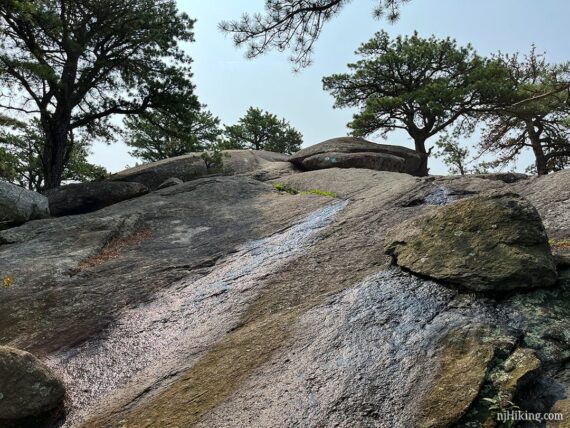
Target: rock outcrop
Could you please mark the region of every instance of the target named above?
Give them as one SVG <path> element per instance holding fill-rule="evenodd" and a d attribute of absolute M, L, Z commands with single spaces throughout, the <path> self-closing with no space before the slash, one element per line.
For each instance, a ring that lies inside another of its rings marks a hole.
<path fill-rule="evenodd" d="M 427 175 L 426 163 L 428 157 L 413 150 L 398 146 L 378 144 L 354 137 L 342 137 L 325 141 L 301 150 L 290 157 L 289 161 L 304 170 L 314 170 L 330 168 L 363 168 L 384 171 L 399 172 L 419 176 Z"/>
<path fill-rule="evenodd" d="M 138 182 L 153 190 L 157 189 L 162 183 L 171 178 L 176 178 L 185 182 L 212 174 L 240 174 L 256 172 L 260 175 L 266 169 L 271 169 L 280 166 L 282 171 L 291 169 L 287 161 L 289 157 L 283 154 L 262 151 L 240 150 L 223 150 L 222 155 L 222 165 L 208 164 L 203 158 L 201 153 L 193 153 L 131 168 L 110 176 L 110 181 L 117 181 Z"/>
<path fill-rule="evenodd" d="M 0 180 L 0 230 L 4 227 L 16 224 L 20 224 L 30 220 L 44 218 L 50 215 L 47 198 L 37 193 Z"/>
<path fill-rule="evenodd" d="M 139 183 L 99 181 L 101 182 L 82 183 L 65 185 L 48 191 L 46 195 L 49 201 L 49 207 L 52 216 L 58 216 L 83 214 L 98 210 L 110 205 L 126 200 L 138 197 L 149 192 L 147 187 Z"/>
<path fill-rule="evenodd" d="M 58 417 L 52 413 L 62 408 L 65 394 L 65 389 L 61 381 L 53 372 L 30 353 L 12 348 L 0 346 L 0 426 L 46 426 L 50 421 L 54 422 Z"/>
<path fill-rule="evenodd" d="M 159 190 L 162 189 L 178 185 L 183 183 L 184 182 L 180 179 L 175 177 L 171 177 L 163 182 L 158 187 Z"/>
<path fill-rule="evenodd" d="M 569 177 L 563 174 L 511 183 L 474 177 L 417 177 L 407 174 L 359 168 L 331 168 L 302 172 L 287 161 L 262 159 L 260 154 L 245 152 L 240 172 L 205 176 L 114 204 L 90 213 L 31 222 L 0 232 L 0 280 L 9 276 L 9 287 L 0 288 L 0 344 L 31 351 L 63 379 L 67 392 L 63 427 L 164 426 L 196 427 L 351 426 L 390 427 L 443 426 L 483 426 L 496 420 L 495 404 L 508 407 L 510 401 L 523 410 L 542 412 L 566 408 L 570 383 L 570 283 L 561 269 L 559 282 L 553 287 L 549 271 L 532 288 L 501 293 L 474 293 L 396 268 L 383 252 L 390 235 L 417 220 L 437 216 L 444 210 L 481 199 L 497 212 L 487 193 L 521 194 L 537 207 L 549 238 L 564 241 L 567 226 L 556 221 L 564 215 Z M 522 215 L 511 217 L 525 227 L 536 225 L 536 211 L 520 197 L 509 196 Z M 499 234 L 489 223 L 482 230 Z M 512 232 L 511 224 L 500 225 Z"/>
<path fill-rule="evenodd" d="M 400 226 L 395 234 L 389 237 L 385 249 L 387 254 L 393 256 L 396 264 L 413 272 L 474 291 L 503 291 L 552 286 L 557 280 L 556 265 L 552 256 L 547 237 L 538 212 L 528 201 L 513 193 L 494 192 L 458 201 Z"/>

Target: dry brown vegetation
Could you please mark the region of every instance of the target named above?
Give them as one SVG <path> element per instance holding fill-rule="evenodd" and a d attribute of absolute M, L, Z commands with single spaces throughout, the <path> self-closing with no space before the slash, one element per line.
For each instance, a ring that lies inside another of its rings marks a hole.
<path fill-rule="evenodd" d="M 78 272 L 98 266 L 110 260 L 118 257 L 125 248 L 135 245 L 145 240 L 150 238 L 150 230 L 146 229 L 140 229 L 127 236 L 118 236 L 113 238 L 96 254 L 88 257 L 80 262 L 76 269 L 73 271 Z"/>

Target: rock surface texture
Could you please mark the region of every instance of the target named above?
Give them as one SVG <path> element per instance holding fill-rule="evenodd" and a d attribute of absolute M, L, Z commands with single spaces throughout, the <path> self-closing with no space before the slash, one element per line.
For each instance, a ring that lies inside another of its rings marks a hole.
<path fill-rule="evenodd" d="M 50 215 L 47 198 L 37 193 L 11 184 L 0 180 L 0 230 L 6 226 L 23 223 L 30 220 L 44 218 Z"/>
<path fill-rule="evenodd" d="M 301 172 L 280 156 L 245 152 L 235 155 L 242 165 L 235 174 L 199 177 L 88 213 L 36 221 L 0 232 L 0 277 L 11 277 L 10 287 L 0 289 L 0 344 L 33 352 L 63 379 L 67 390 L 65 413 L 58 427 L 279 427 L 283 426 L 398 427 L 495 426 L 497 408 L 508 408 L 510 401 L 523 410 L 542 412 L 567 408 L 570 389 L 570 285 L 561 269 L 559 282 L 553 286 L 550 264 L 541 280 L 533 270 L 531 288 L 519 291 L 507 280 L 503 293 L 471 292 L 403 271 L 383 251 L 393 235 L 419 219 L 436 217 L 448 209 L 475 201 L 491 215 L 510 209 L 521 213 L 508 218 L 525 222 L 530 247 L 541 231 L 532 203 L 543 220 L 549 239 L 568 240 L 567 225 L 558 223 L 568 202 L 564 192 L 570 187 L 567 172 L 511 183 L 479 177 L 427 177 L 363 168 L 330 168 Z M 482 230 L 523 240 L 509 224 L 482 222 Z M 173 176 L 170 169 L 156 185 Z M 489 199 L 489 193 L 510 195 Z M 120 175 L 133 179 L 133 170 Z"/>
<path fill-rule="evenodd" d="M 222 165 L 208 165 L 202 157 L 202 153 L 193 153 L 131 168 L 111 176 L 111 181 L 118 181 L 137 182 L 143 184 L 153 190 L 157 189 L 162 183 L 171 178 L 177 178 L 184 182 L 216 173 L 231 174 L 240 174 L 254 172 L 261 173 L 267 168 L 278 168 L 285 163 L 288 170 L 287 161 L 289 157 L 283 154 L 264 151 L 224 150 L 222 154 Z"/>
<path fill-rule="evenodd" d="M 556 283 L 557 277 L 556 265 L 550 249 L 547 235 L 537 210 L 526 200 L 515 194 L 504 191 L 480 195 L 454 202 L 430 213 L 401 225 L 387 241 L 386 253 L 394 257 L 396 264 L 418 274 L 475 291 L 504 291 L 520 288 L 548 287 Z"/>
<path fill-rule="evenodd" d="M 373 143 L 359 138 L 351 137 L 339 137 L 311 146 L 296 153 L 288 160 L 303 170 L 314 170 L 330 168 L 363 168 L 384 171 L 400 172 L 418 176 L 427 175 L 426 164 L 427 157 L 413 150 L 398 146 L 385 145 Z"/>
<path fill-rule="evenodd" d="M 143 195 L 149 192 L 147 187 L 139 183 L 101 181 L 88 183 L 72 184 L 59 187 L 48 191 L 47 194 L 51 215 L 56 216 L 83 214 L 98 210 L 107 206 Z"/>
<path fill-rule="evenodd" d="M 27 424 L 39 426 L 47 423 L 45 419 L 47 413 L 62 406 L 65 393 L 65 389 L 61 381 L 53 372 L 30 353 L 7 347 L 0 346 L 0 426 L 23 426 Z M 51 419 L 51 415 L 47 415 L 47 420 Z"/>

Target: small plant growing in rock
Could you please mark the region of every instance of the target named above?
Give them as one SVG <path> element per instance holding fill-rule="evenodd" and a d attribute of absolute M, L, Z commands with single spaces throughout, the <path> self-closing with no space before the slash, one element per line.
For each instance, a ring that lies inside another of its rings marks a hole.
<path fill-rule="evenodd" d="M 11 285 L 13 281 L 13 279 L 9 276 L 7 276 L 3 278 L 2 282 L 3 288 L 9 288 Z"/>
<path fill-rule="evenodd" d="M 223 153 L 220 149 L 216 147 L 209 151 L 204 151 L 201 155 L 202 160 L 204 161 L 208 172 L 221 172 L 223 169 L 223 156 L 229 157 L 229 155 Z"/>
<path fill-rule="evenodd" d="M 273 185 L 274 189 L 280 192 L 283 192 L 288 193 L 292 195 L 295 195 L 299 193 L 298 191 L 282 183 L 274 183 Z"/>
<path fill-rule="evenodd" d="M 303 195 L 307 195 L 311 194 L 328 197 L 335 198 L 338 196 L 335 193 L 318 189 L 309 189 L 311 190 L 304 191 L 299 194 Z"/>

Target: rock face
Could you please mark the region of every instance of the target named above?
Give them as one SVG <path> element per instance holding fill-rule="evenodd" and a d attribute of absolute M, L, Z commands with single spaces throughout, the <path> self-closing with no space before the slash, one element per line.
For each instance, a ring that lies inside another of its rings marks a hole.
<path fill-rule="evenodd" d="M 131 168 L 111 176 L 110 180 L 117 181 L 137 182 L 143 184 L 152 190 L 156 189 L 165 181 L 171 178 L 177 178 L 184 182 L 212 174 L 240 174 L 263 170 L 273 165 L 286 162 L 289 157 L 283 154 L 264 151 L 236 150 L 224 150 L 222 154 L 223 165 L 215 165 L 208 168 L 202 157 L 202 153 L 193 153 Z"/>
<path fill-rule="evenodd" d="M 398 265 L 417 273 L 468 289 L 478 291 L 505 291 L 520 288 L 546 287 L 555 284 L 557 277 L 556 266 L 550 250 L 547 236 L 538 213 L 530 203 L 515 193 L 499 193 L 478 196 L 455 202 L 423 217 L 401 226 L 394 236 L 389 237 L 385 250 Z"/>
<path fill-rule="evenodd" d="M 566 407 L 570 389 L 570 290 L 562 283 L 552 286 L 546 274 L 537 288 L 505 293 L 475 293 L 418 276 L 393 266 L 383 250 L 389 236 L 406 225 L 469 201 L 487 200 L 486 192 L 521 193 L 535 204 L 549 234 L 563 241 L 566 226 L 556 223 L 567 202 L 563 193 L 569 184 L 564 174 L 513 183 L 470 177 L 414 177 L 408 174 L 355 168 L 331 168 L 301 172 L 286 160 L 267 161 L 245 151 L 236 175 L 211 175 L 159 190 L 85 214 L 34 221 L 0 232 L 0 280 L 10 277 L 9 287 L 0 287 L 0 344 L 32 351 L 64 380 L 67 392 L 64 427 L 218 427 L 331 426 L 348 427 L 487 426 L 497 418 L 488 399 L 502 405 L 505 396 L 523 410 L 543 412 Z M 298 191 L 295 195 L 276 190 L 277 182 Z M 525 202 L 514 196 L 513 210 Z"/>
<path fill-rule="evenodd" d="M 62 406 L 65 393 L 65 388 L 61 381 L 53 372 L 30 353 L 12 348 L 0 346 L 0 425 L 14 423 L 27 418 L 31 424 L 31 417 L 39 417 Z M 39 421 L 37 426 L 42 426 Z"/>
<path fill-rule="evenodd" d="M 158 189 L 162 189 L 178 185 L 183 183 L 183 181 L 177 178 L 173 177 L 171 177 L 158 186 Z"/>
<path fill-rule="evenodd" d="M 53 216 L 58 216 L 82 214 L 98 210 L 107 206 L 143 195 L 149 192 L 147 187 L 139 183 L 119 182 L 111 182 L 103 181 L 98 182 L 74 184 L 58 187 L 47 192 L 49 203 L 50 211 Z"/>
<path fill-rule="evenodd" d="M 5 226 L 13 224 L 17 224 L 26 222 L 30 220 L 48 217 L 50 215 L 47 198 L 37 193 L 11 184 L 0 180 L 0 230 Z"/>
<path fill-rule="evenodd" d="M 333 139 L 311 146 L 296 153 L 288 160 L 304 170 L 313 170 L 329 168 L 362 168 L 405 173 L 418 176 L 427 175 L 426 164 L 427 157 L 413 150 L 398 146 L 376 144 L 359 138 L 349 137 L 342 137 Z"/>

